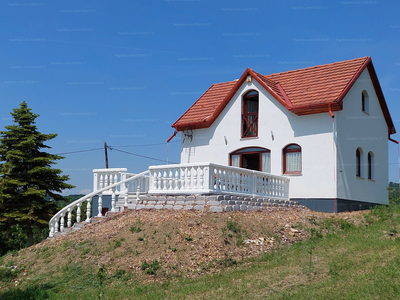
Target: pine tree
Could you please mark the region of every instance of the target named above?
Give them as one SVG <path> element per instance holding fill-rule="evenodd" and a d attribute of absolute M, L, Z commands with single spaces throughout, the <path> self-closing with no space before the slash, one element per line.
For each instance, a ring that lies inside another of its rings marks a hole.
<path fill-rule="evenodd" d="M 34 230 L 46 227 L 56 208 L 56 201 L 63 199 L 60 193 L 65 189 L 70 189 L 75 187 L 67 183 L 69 176 L 61 174 L 62 170 L 52 168 L 56 161 L 65 158 L 42 151 L 41 149 L 51 148 L 43 143 L 55 138 L 58 134 L 43 134 L 38 131 L 34 121 L 39 115 L 33 113 L 24 101 L 19 108 L 14 108 L 12 114 L 14 125 L 5 126 L 6 131 L 0 131 L 0 228 L 8 229 L 12 226 L 17 224 L 23 228 L 27 235 L 28 246 L 32 246 Z M 49 197 L 55 201 L 48 201 Z"/>

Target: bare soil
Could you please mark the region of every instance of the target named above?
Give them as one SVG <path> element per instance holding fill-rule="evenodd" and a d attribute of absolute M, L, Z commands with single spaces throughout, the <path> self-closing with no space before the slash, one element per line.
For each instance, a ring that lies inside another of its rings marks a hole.
<path fill-rule="evenodd" d="M 119 270 L 135 274 L 135 278 L 146 282 L 185 277 L 194 277 L 207 273 L 215 273 L 227 268 L 233 268 L 240 262 L 244 262 L 247 258 L 259 256 L 276 248 L 309 238 L 309 228 L 314 225 L 309 220 L 336 219 L 344 219 L 355 225 L 363 221 L 362 212 L 331 214 L 315 212 L 307 209 L 287 208 L 277 208 L 268 210 L 218 213 L 193 211 L 153 210 L 126 211 L 114 214 L 95 223 L 89 224 L 77 231 L 44 241 L 20 252 L 17 257 L 8 256 L 5 260 L 16 259 L 15 264 L 29 269 L 29 275 L 50 274 L 61 275 L 63 266 L 73 265 L 90 266 L 95 270 L 104 265 L 109 274 L 115 274 Z M 154 268 L 155 274 L 148 270 L 157 265 L 156 260 L 160 268 Z"/>

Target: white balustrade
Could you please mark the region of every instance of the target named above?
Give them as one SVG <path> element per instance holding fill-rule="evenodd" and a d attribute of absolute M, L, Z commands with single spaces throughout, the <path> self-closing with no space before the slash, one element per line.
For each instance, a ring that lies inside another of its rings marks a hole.
<path fill-rule="evenodd" d="M 138 190 L 139 192 L 147 192 L 148 188 L 149 176 L 148 177 L 149 170 L 136 175 L 132 174 L 126 173 L 126 169 L 104 169 L 102 170 L 94 170 L 94 191 L 85 196 L 82 197 L 71 203 L 55 214 L 49 222 L 49 236 L 52 237 L 58 232 L 64 232 L 66 228 L 65 225 L 65 216 L 67 216 L 67 227 L 71 227 L 73 222 L 73 213 L 76 208 L 76 222 L 81 222 L 81 208 L 83 203 L 86 202 L 86 218 L 85 222 L 90 222 L 92 205 L 91 204 L 93 196 L 98 196 L 98 208 L 99 212 L 98 216 L 101 217 L 102 205 L 102 198 L 104 194 L 112 196 L 112 211 L 116 211 L 115 206 L 118 195 L 124 195 L 125 199 L 125 203 L 127 203 L 128 190 L 133 188 Z"/>
<path fill-rule="evenodd" d="M 214 194 L 219 193 L 243 195 L 268 197 L 288 199 L 289 183 L 288 178 L 267 173 L 240 168 L 220 165 L 212 163 L 190 163 L 185 164 L 154 166 L 149 167 L 150 175 L 149 190 L 149 194 Z"/>

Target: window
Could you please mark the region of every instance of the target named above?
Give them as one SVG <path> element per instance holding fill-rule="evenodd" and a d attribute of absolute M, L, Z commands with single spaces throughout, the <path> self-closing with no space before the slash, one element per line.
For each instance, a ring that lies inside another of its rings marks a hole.
<path fill-rule="evenodd" d="M 244 148 L 236 151 L 230 154 L 230 165 L 232 166 L 244 168 L 259 171 L 270 173 L 271 171 L 271 163 L 270 150 L 265 148 L 257 147 L 253 147 L 249 148 Z"/>
<path fill-rule="evenodd" d="M 362 176 L 362 156 L 363 152 L 361 148 L 357 148 L 356 153 L 356 176 L 361 178 Z"/>
<path fill-rule="evenodd" d="M 301 154 L 301 148 L 299 145 L 295 144 L 290 144 L 283 149 L 283 173 L 286 174 L 301 174 L 302 169 Z"/>
<path fill-rule="evenodd" d="M 373 180 L 374 178 L 374 156 L 373 152 L 370 151 L 368 154 L 368 179 Z"/>
<path fill-rule="evenodd" d="M 369 113 L 369 97 L 367 91 L 364 90 L 362 93 L 362 111 L 366 113 Z"/>
<path fill-rule="evenodd" d="M 242 120 L 242 137 L 258 137 L 258 115 L 259 99 L 259 95 L 257 91 L 250 91 L 243 96 Z"/>

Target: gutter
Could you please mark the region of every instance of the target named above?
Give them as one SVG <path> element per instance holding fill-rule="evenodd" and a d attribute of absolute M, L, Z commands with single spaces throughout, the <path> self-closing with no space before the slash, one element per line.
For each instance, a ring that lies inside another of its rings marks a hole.
<path fill-rule="evenodd" d="M 167 144 L 168 143 L 174 138 L 172 137 L 175 137 L 178 132 L 178 131 L 176 128 L 175 131 L 171 137 L 167 140 Z"/>
<path fill-rule="evenodd" d="M 389 141 L 395 142 L 393 143 L 399 144 L 399 141 L 397 141 L 391 138 L 390 135 L 390 133 L 388 137 Z"/>

